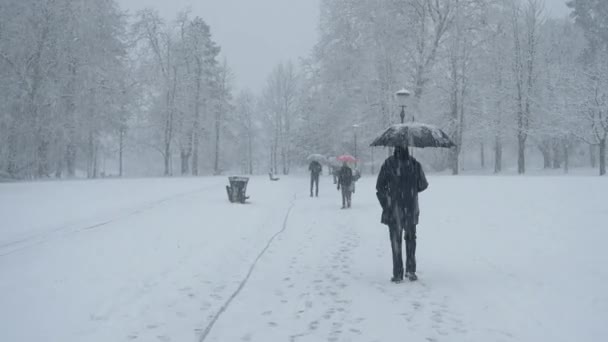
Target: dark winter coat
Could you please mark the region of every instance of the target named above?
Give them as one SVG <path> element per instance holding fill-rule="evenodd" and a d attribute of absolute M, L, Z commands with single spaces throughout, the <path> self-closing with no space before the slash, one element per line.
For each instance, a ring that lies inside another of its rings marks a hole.
<path fill-rule="evenodd" d="M 316 177 L 314 178 L 319 177 L 322 171 L 322 167 L 320 163 L 316 161 L 312 161 L 309 166 L 309 171 L 311 172 L 311 176 Z"/>
<path fill-rule="evenodd" d="M 395 154 L 387 159 L 382 166 L 377 181 L 376 189 L 378 199 L 383 209 L 381 222 L 387 225 L 395 224 L 394 214 L 395 207 L 401 209 L 406 221 L 414 224 L 418 224 L 419 215 L 418 194 L 426 189 L 428 185 L 425 175 L 419 162 L 405 152 L 404 155 Z"/>
<path fill-rule="evenodd" d="M 339 172 L 338 180 L 338 184 L 340 188 L 341 187 L 345 189 L 348 189 L 351 185 L 353 181 L 353 174 L 351 169 L 347 166 L 342 166 L 342 167 Z"/>

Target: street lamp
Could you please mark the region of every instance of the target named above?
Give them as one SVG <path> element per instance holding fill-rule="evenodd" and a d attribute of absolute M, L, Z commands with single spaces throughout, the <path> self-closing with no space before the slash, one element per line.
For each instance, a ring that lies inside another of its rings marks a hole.
<path fill-rule="evenodd" d="M 354 130 L 354 148 L 355 166 L 356 166 L 358 161 L 357 148 L 357 129 L 361 126 L 358 124 L 353 124 L 352 126 Z"/>
<path fill-rule="evenodd" d="M 407 102 L 408 99 L 411 94 L 409 91 L 404 88 L 402 88 L 402 89 L 396 92 L 396 96 L 399 106 L 401 106 L 401 114 L 400 112 L 401 123 L 404 123 L 405 113 L 405 109 Z"/>

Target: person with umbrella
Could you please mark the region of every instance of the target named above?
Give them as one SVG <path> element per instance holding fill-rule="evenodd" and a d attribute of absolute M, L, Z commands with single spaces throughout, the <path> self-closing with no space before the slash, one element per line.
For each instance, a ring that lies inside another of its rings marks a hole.
<path fill-rule="evenodd" d="M 320 163 L 316 160 L 312 160 L 309 165 L 309 170 L 311 175 L 310 184 L 310 197 L 313 197 L 313 186 L 315 189 L 315 196 L 318 197 L 319 191 L 319 181 L 320 175 L 322 172 L 322 167 Z"/>
<path fill-rule="evenodd" d="M 418 193 L 423 191 L 429 186 L 420 163 L 414 158 L 409 156 L 408 149 L 403 147 L 396 147 L 393 156 L 388 158 L 382 166 L 377 181 L 376 189 L 378 199 L 383 209 L 381 222 L 389 226 L 389 232 L 392 250 L 393 266 L 393 276 L 391 281 L 396 282 L 402 281 L 404 277 L 402 250 L 402 236 L 406 244 L 406 263 L 405 276 L 412 281 L 417 280 L 415 255 L 416 245 L 416 228 L 419 216 Z"/>
<path fill-rule="evenodd" d="M 371 146 L 389 146 L 394 147 L 394 155 L 390 157 L 383 163 L 376 183 L 377 197 L 382 208 L 381 224 L 388 225 L 391 244 L 393 265 L 393 273 L 392 282 L 401 282 L 404 277 L 404 272 L 402 252 L 402 237 L 405 241 L 406 247 L 406 258 L 405 277 L 412 281 L 417 280 L 415 255 L 416 249 L 416 230 L 419 220 L 419 212 L 418 193 L 427 189 L 428 185 L 424 172 L 419 162 L 413 157 L 409 155 L 408 146 L 425 147 L 450 147 L 455 146 L 444 132 L 433 126 L 414 123 L 391 126 L 387 131 L 373 142 Z"/>

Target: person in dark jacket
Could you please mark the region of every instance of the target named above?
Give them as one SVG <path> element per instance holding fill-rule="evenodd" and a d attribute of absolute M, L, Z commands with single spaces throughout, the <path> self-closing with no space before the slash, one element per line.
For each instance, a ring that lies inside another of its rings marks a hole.
<path fill-rule="evenodd" d="M 309 170 L 311 174 L 310 185 L 310 197 L 313 197 L 313 185 L 315 188 L 315 193 L 316 197 L 318 197 L 319 189 L 319 181 L 320 175 L 322 172 L 322 167 L 320 163 L 316 161 L 312 161 L 309 166 Z"/>
<path fill-rule="evenodd" d="M 353 174 L 351 169 L 345 161 L 339 172 L 337 189 L 340 190 L 341 188 L 342 198 L 342 209 L 351 208 L 351 201 L 353 186 Z"/>
<path fill-rule="evenodd" d="M 382 166 L 377 181 L 376 189 L 378 199 L 383 210 L 381 222 L 389 227 L 393 264 L 393 276 L 390 281 L 397 282 L 403 281 L 404 275 L 402 249 L 402 235 L 406 244 L 406 263 L 405 276 L 412 281 L 417 280 L 415 255 L 416 247 L 416 229 L 419 219 L 418 193 L 424 191 L 429 185 L 419 162 L 409 155 L 408 149 L 404 147 L 396 147 L 393 155 L 386 160 Z"/>

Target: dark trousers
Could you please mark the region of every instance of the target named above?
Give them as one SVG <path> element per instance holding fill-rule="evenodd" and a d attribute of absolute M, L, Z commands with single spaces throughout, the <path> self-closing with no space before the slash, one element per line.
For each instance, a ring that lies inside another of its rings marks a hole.
<path fill-rule="evenodd" d="M 416 267 L 415 253 L 416 249 L 416 224 L 407 224 L 403 226 L 396 224 L 391 224 L 389 227 L 390 238 L 392 251 L 393 267 L 393 276 L 396 278 L 403 279 L 404 273 L 402 251 L 402 240 L 405 240 L 406 248 L 406 267 L 405 272 L 409 272 L 416 273 Z"/>
<path fill-rule="evenodd" d="M 342 201 L 342 206 L 346 208 L 346 207 L 350 208 L 351 206 L 351 201 L 352 193 L 350 187 L 351 186 L 343 186 L 341 187 Z"/>
<path fill-rule="evenodd" d="M 319 188 L 319 175 L 311 175 L 310 188 L 310 192 L 311 198 L 313 195 L 313 187 L 315 187 L 315 194 L 318 198 Z"/>

